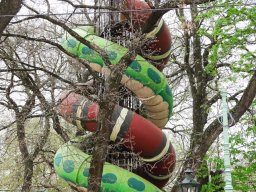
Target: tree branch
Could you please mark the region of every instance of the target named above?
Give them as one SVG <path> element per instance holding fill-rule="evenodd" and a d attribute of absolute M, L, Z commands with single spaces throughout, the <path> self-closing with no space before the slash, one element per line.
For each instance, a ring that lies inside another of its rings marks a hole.
<path fill-rule="evenodd" d="M 89 5 L 75 4 L 69 0 L 58 0 L 64 2 L 65 2 L 69 4 L 75 8 L 81 8 L 96 9 L 94 10 L 100 9 L 104 9 L 108 10 L 117 11 L 118 9 L 112 6 L 103 6 Z"/>
<path fill-rule="evenodd" d="M 151 31 L 156 23 L 157 23 L 162 16 L 170 10 L 170 8 L 178 8 L 185 5 L 189 5 L 193 4 L 197 5 L 198 4 L 202 4 L 209 3 L 214 1 L 216 0 L 169 0 L 161 6 L 156 10 L 152 10 L 152 13 L 143 27 L 142 30 L 143 33 L 147 33 Z"/>
<path fill-rule="evenodd" d="M 52 41 L 45 39 L 39 38 L 35 38 L 23 35 L 15 34 L 3 34 L 3 36 L 10 37 L 16 37 L 25 39 L 31 41 L 43 42 L 56 47 L 63 52 L 69 56 L 75 59 L 85 67 L 87 68 L 91 75 L 97 79 L 97 80 L 101 81 L 102 80 L 98 77 L 97 73 L 92 70 L 88 62 L 85 60 L 78 58 L 74 55 L 65 50 L 61 45 Z M 52 73 L 51 75 L 53 75 L 57 78 L 64 82 L 72 85 L 73 83 L 60 77 L 61 76 L 55 76 L 57 75 Z M 37 67 L 39 69 L 50 74 L 52 72 L 47 71 L 46 69 Z M 32 66 L 30 65 L 30 67 L 34 67 Z"/>
<path fill-rule="evenodd" d="M 256 94 L 256 73 L 255 71 L 247 86 L 240 100 L 239 101 L 234 108 L 230 110 L 230 112 L 232 116 L 234 121 L 230 126 L 234 126 L 239 120 L 249 107 L 252 103 L 255 98 Z M 223 128 L 220 124 L 218 120 L 219 119 L 215 119 L 206 129 L 202 137 L 202 143 L 198 148 L 196 151 L 197 154 L 205 154 L 209 148 L 215 140 L 223 130 Z"/>

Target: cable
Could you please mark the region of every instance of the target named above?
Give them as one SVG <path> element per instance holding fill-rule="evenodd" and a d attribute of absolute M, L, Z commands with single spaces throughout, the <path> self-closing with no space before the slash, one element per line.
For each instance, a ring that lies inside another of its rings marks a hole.
<path fill-rule="evenodd" d="M 190 9 L 189 7 L 185 7 L 179 8 L 175 7 L 177 8 L 159 8 L 151 9 L 137 10 L 133 9 L 127 10 L 107 11 L 98 11 L 96 12 L 100 14 L 103 13 L 118 13 L 133 12 L 137 12 L 154 11 L 165 11 L 177 9 Z M 74 12 L 70 13 L 55 13 L 37 14 L 25 14 L 15 15 L 11 14 L 5 15 L 0 15 L 0 19 L 2 17 L 21 17 L 38 16 L 57 16 L 68 15 L 72 14 L 75 15 L 84 14 L 84 12 L 77 12 L 73 13 Z M 219 7 L 219 8 L 228 6 L 241 7 L 245 7 L 256 6 L 256 3 L 251 3 L 247 4 L 230 4 L 225 6 L 223 5 L 205 6 L 201 6 L 197 8 L 205 9 L 214 8 Z M 89 12 L 85 13 L 87 14 L 95 14 L 95 12 L 93 11 Z"/>

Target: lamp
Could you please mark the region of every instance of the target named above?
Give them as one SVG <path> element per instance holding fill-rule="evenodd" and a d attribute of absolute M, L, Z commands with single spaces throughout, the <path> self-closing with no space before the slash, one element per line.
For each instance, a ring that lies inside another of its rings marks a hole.
<path fill-rule="evenodd" d="M 179 184 L 180 192 L 198 192 L 199 190 L 200 183 L 198 182 L 194 179 L 193 178 L 193 171 L 189 168 L 187 169 L 186 169 L 184 173 L 185 173 L 185 177 L 183 181 Z"/>

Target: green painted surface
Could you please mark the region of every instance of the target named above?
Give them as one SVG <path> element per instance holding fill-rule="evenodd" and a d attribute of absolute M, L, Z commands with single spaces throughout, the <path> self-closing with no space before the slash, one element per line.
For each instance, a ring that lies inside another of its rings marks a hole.
<path fill-rule="evenodd" d="M 165 77 L 162 73 L 145 59 L 138 54 L 135 59 L 127 68 L 125 74 L 131 78 L 136 80 L 142 83 L 143 85 L 148 87 L 153 90 L 156 95 L 162 96 L 164 101 L 166 101 L 169 105 L 169 117 L 172 113 L 173 101 L 171 90 Z M 109 58 L 109 62 L 114 65 L 118 64 L 122 58 L 128 51 L 128 49 L 118 44 L 114 43 L 110 41 L 97 36 L 93 34 L 93 30 L 89 27 L 80 27 L 80 28 L 73 29 L 81 36 L 92 44 L 97 46 L 103 52 L 108 54 Z M 64 34 L 62 41 L 62 46 L 69 52 L 80 58 L 84 59 L 90 62 L 96 63 L 102 66 L 105 65 L 100 53 L 98 53 L 94 50 L 91 49 L 78 41 L 69 34 Z M 166 87 L 169 87 L 167 94 Z"/>
<path fill-rule="evenodd" d="M 79 149 L 69 143 L 62 146 L 56 153 L 54 161 L 54 165 L 55 169 L 59 176 L 68 181 L 75 183 L 80 186 L 87 188 L 88 186 L 89 167 L 90 167 L 91 156 L 86 154 Z M 105 162 L 102 177 L 101 188 L 102 186 L 102 191 L 129 192 L 160 192 L 162 191 L 151 183 L 137 175 L 119 167 Z"/>

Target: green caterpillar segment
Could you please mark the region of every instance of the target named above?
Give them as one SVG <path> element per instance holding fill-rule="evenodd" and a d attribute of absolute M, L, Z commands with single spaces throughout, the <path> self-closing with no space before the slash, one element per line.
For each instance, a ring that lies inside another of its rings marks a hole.
<path fill-rule="evenodd" d="M 58 150 L 55 156 L 54 161 L 54 165 L 55 169 L 59 176 L 66 180 L 76 184 L 83 187 L 87 188 L 88 186 L 89 167 L 90 167 L 91 156 L 86 154 L 79 149 L 69 143 L 66 143 Z M 111 164 L 105 163 L 103 172 L 102 177 L 101 185 L 102 189 L 101 191 L 110 192 L 117 192 L 121 191 L 126 192 L 161 192 L 161 190 L 146 180 L 137 175 L 126 170 Z"/>
<path fill-rule="evenodd" d="M 145 86 L 150 88 L 156 95 L 160 95 L 164 101 L 168 103 L 169 107 L 169 113 L 168 117 L 170 117 L 172 112 L 173 103 L 173 99 L 172 92 L 165 77 L 161 72 L 142 57 L 137 55 L 135 59 L 126 69 L 125 74 L 130 78 L 138 81 Z M 97 36 L 93 34 L 92 27 L 81 27 L 73 30 L 83 37 L 92 44 L 95 45 L 108 54 L 110 63 L 115 65 L 119 63 L 122 58 L 128 51 L 128 49 L 120 45 L 107 40 Z M 74 38 L 70 35 L 66 33 L 63 37 L 62 42 L 62 46 L 68 51 L 78 57 L 87 60 L 88 62 L 95 63 L 101 66 L 105 65 L 103 60 L 100 54 L 81 43 Z"/>
<path fill-rule="evenodd" d="M 125 75 L 123 75 L 121 82 L 122 86 L 123 85 L 133 92 L 141 101 L 144 105 L 144 106 L 146 110 L 145 116 L 146 114 L 149 120 L 160 128 L 163 128 L 166 124 L 168 120 L 169 112 L 169 104 L 163 100 L 162 96 L 158 95 L 154 95 L 156 94 L 148 87 L 142 85 L 139 81 L 132 79 Z M 110 69 L 106 67 L 102 67 L 96 64 L 92 63 L 90 63 L 91 68 L 96 71 L 106 76 L 110 75 Z"/>
<path fill-rule="evenodd" d="M 95 45 L 108 54 L 109 60 L 110 63 L 115 65 L 119 63 L 121 59 L 128 51 L 128 49 L 110 41 L 108 41 L 102 38 L 95 35 L 92 28 L 93 27 L 80 27 L 73 30 L 78 33 L 81 36 L 88 41 L 93 45 Z M 85 59 L 90 62 L 99 63 L 102 67 L 104 64 L 103 60 L 99 53 L 96 52 L 78 41 L 70 35 L 66 33 L 64 36 L 63 46 L 66 50 L 80 58 Z"/>
<path fill-rule="evenodd" d="M 142 57 L 138 55 L 135 59 L 128 67 L 125 73 L 127 76 L 140 82 L 145 86 L 146 86 L 152 89 L 156 95 L 159 95 L 163 97 L 164 101 L 166 101 L 169 105 L 169 118 L 172 112 L 173 101 L 172 92 L 164 75 L 152 65 L 143 58 Z"/>

